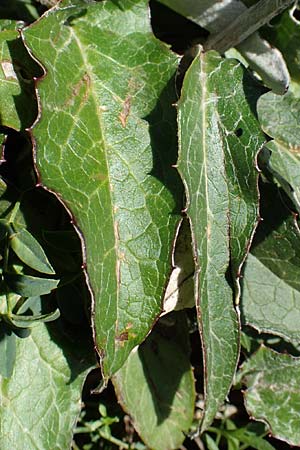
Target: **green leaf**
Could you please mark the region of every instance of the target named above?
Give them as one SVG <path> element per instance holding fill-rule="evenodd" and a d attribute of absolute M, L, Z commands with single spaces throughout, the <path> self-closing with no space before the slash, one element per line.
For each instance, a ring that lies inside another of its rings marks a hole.
<path fill-rule="evenodd" d="M 31 126 L 37 115 L 37 104 L 35 96 L 33 77 L 41 72 L 37 70 L 37 65 L 29 56 L 16 29 L 1 29 L 0 34 L 0 109 L 1 125 L 19 130 Z"/>
<path fill-rule="evenodd" d="M 56 274 L 50 263 L 43 249 L 37 240 L 26 229 L 22 229 L 22 230 L 14 232 L 10 237 L 10 245 L 18 257 L 27 265 L 33 269 L 42 273 L 49 274 Z"/>
<path fill-rule="evenodd" d="M 298 212 L 300 212 L 300 178 L 299 174 L 300 160 L 299 154 L 300 150 L 299 140 L 300 138 L 300 129 L 299 125 L 300 117 L 300 113 L 299 98 L 295 96 L 292 91 L 281 97 L 271 93 L 267 93 L 260 98 L 258 102 L 258 113 L 262 128 L 266 133 L 275 140 L 270 142 L 266 146 L 271 152 L 270 161 L 267 161 L 267 166 L 274 177 L 283 188 L 294 203 Z"/>
<path fill-rule="evenodd" d="M 273 185 L 269 183 L 261 183 L 261 215 L 263 219 L 259 226 L 253 242 L 251 253 L 248 258 L 243 276 L 243 293 L 241 305 L 242 316 L 245 322 L 260 331 L 282 336 L 289 341 L 299 342 L 300 336 L 300 246 L 299 233 L 293 217 L 282 201 L 282 193 Z"/>
<path fill-rule="evenodd" d="M 16 335 L 10 330 L 6 324 L 2 321 L 0 324 L 0 376 L 5 378 L 9 378 L 12 374 L 15 362 L 16 356 Z"/>
<path fill-rule="evenodd" d="M 57 287 L 59 280 L 55 279 L 51 279 L 35 277 L 30 276 L 21 274 L 5 273 L 4 276 L 5 281 L 12 290 L 14 292 L 22 296 L 27 297 L 31 297 L 43 295 L 47 294 Z"/>
<path fill-rule="evenodd" d="M 40 296 L 35 296 L 33 297 L 29 297 L 25 299 L 24 298 L 20 298 L 15 307 L 13 311 L 14 312 L 18 313 L 18 315 L 24 314 L 25 313 L 29 310 L 34 314 L 39 314 L 41 313 L 42 305 L 42 300 Z"/>
<path fill-rule="evenodd" d="M 120 402 L 124 408 L 131 416 L 135 428 L 148 447 L 154 450 L 166 450 L 179 449 L 193 421 L 195 396 L 193 374 L 189 359 L 190 352 L 187 326 L 185 316 L 178 312 L 167 316 L 156 325 L 144 343 L 138 348 L 134 349 L 123 366 L 112 379 Z"/>
<path fill-rule="evenodd" d="M 257 107 L 260 122 L 263 129 L 267 134 L 276 140 L 279 144 L 296 153 L 299 146 L 300 129 L 299 124 L 300 111 L 299 102 L 299 98 L 292 92 L 288 92 L 283 96 L 279 96 L 270 92 L 269 92 L 260 97 Z"/>
<path fill-rule="evenodd" d="M 264 421 L 269 425 L 271 433 L 277 438 L 285 441 L 292 445 L 300 446 L 300 430 L 299 426 L 300 416 L 299 406 L 300 402 L 299 380 L 300 374 L 300 358 L 295 358 L 289 355 L 277 353 L 265 347 L 261 347 L 243 366 L 242 368 L 247 388 L 245 395 L 245 403 L 248 412 L 254 419 Z"/>
<path fill-rule="evenodd" d="M 33 132 L 37 142 L 37 163 L 43 184 L 61 197 L 72 214 L 84 240 L 87 270 L 94 297 L 94 309 L 93 313 L 96 343 L 101 356 L 103 372 L 106 378 L 116 371 L 123 364 L 132 348 L 144 339 L 160 311 L 165 284 L 170 268 L 170 251 L 182 198 L 180 179 L 172 166 L 176 161 L 176 112 L 172 104 L 175 100 L 174 81 L 177 59 L 166 46 L 153 37 L 149 21 L 148 1 L 144 0 L 126 1 L 122 10 L 114 2 L 88 3 L 79 1 L 63 2 L 23 32 L 25 40 L 35 57 L 45 65 L 47 75 L 38 85 L 42 115 Z"/>
<path fill-rule="evenodd" d="M 257 174 L 254 168 L 256 155 L 264 140 L 251 107 L 255 104 L 254 86 L 240 64 L 232 60 L 224 60 L 213 51 L 205 54 L 201 53 L 195 59 L 186 75 L 179 107 L 179 128 L 180 150 L 178 166 L 186 187 L 187 197 L 187 213 L 191 223 L 196 268 L 195 285 L 196 302 L 199 314 L 199 324 L 202 340 L 205 370 L 205 410 L 202 425 L 202 431 L 209 425 L 227 394 L 235 371 L 239 350 L 239 323 L 233 303 L 233 292 L 227 280 L 230 275 L 230 268 L 234 280 L 238 279 L 242 264 L 247 253 L 250 241 L 257 222 L 258 208 Z M 236 281 L 235 299 L 239 300 L 239 285 Z"/>
<path fill-rule="evenodd" d="M 81 408 L 81 392 L 83 383 L 88 372 L 94 365 L 92 355 L 92 345 L 87 346 L 87 340 L 82 337 L 81 330 L 69 341 L 66 333 L 58 335 L 55 326 L 41 324 L 32 329 L 29 337 L 17 339 L 16 364 L 11 378 L 7 379 L 0 377 L 0 404 L 1 450 L 11 450 L 12 446 L 15 450 L 28 449 L 68 449 L 71 445 L 73 428 Z M 86 348 L 82 347 L 80 340 L 84 340 Z"/>
<path fill-rule="evenodd" d="M 219 450 L 219 448 L 215 441 L 214 441 L 212 437 L 207 434 L 205 435 L 205 439 L 208 450 Z"/>
<path fill-rule="evenodd" d="M 12 314 L 12 313 L 5 319 L 7 320 L 11 323 L 18 328 L 32 328 L 32 327 L 37 325 L 41 322 L 45 323 L 50 322 L 56 320 L 60 317 L 60 313 L 59 309 L 56 309 L 56 310 L 50 313 L 37 315 L 31 315 L 25 316 L 27 315 Z"/>
<path fill-rule="evenodd" d="M 238 439 L 241 443 L 246 444 L 252 448 L 254 449 L 261 450 L 275 450 L 273 446 L 268 442 L 265 440 L 263 436 L 260 436 L 246 428 L 240 428 L 235 430 L 226 432 L 226 436 L 229 436 L 235 439 Z"/>

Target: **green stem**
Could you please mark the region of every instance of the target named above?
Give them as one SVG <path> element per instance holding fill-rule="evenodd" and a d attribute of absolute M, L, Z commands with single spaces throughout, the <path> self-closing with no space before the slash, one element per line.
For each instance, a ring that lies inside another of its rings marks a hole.
<path fill-rule="evenodd" d="M 217 33 L 211 35 L 203 47 L 205 51 L 213 49 L 223 53 L 231 47 L 235 47 L 267 23 L 274 17 L 279 14 L 295 2 L 295 0 L 260 0 L 260 1 L 248 9 L 231 22 L 229 26 Z"/>
<path fill-rule="evenodd" d="M 6 271 L 7 272 L 8 267 L 9 249 L 9 238 L 7 235 L 6 240 L 6 244 L 4 249 L 3 262 L 3 273 L 4 275 Z M 8 314 L 8 316 L 11 312 L 10 301 L 9 296 L 10 298 L 10 293 L 9 293 L 7 285 L 5 283 L 5 287 L 6 309 L 6 314 Z"/>
<path fill-rule="evenodd" d="M 126 449 L 124 450 L 134 449 L 134 447 L 129 445 L 118 439 L 110 435 L 108 435 L 105 433 L 101 432 L 101 430 L 99 430 L 99 433 L 101 437 L 118 446 L 119 446 L 120 449 Z"/>

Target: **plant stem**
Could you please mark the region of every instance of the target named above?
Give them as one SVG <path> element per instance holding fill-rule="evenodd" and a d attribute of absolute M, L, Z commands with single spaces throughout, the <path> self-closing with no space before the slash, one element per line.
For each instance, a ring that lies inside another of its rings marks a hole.
<path fill-rule="evenodd" d="M 99 433 L 101 437 L 118 446 L 119 446 L 120 449 L 123 449 L 128 450 L 134 448 L 128 444 L 127 444 L 120 440 L 110 435 L 105 434 L 107 433 L 102 433 L 100 429 L 99 432 Z"/>
<path fill-rule="evenodd" d="M 211 35 L 203 47 L 205 51 L 213 49 L 223 53 L 231 47 L 235 47 L 268 22 L 275 16 L 279 14 L 295 2 L 295 0 L 260 0 L 260 1 L 248 9 L 233 21 L 230 25 L 220 32 Z"/>

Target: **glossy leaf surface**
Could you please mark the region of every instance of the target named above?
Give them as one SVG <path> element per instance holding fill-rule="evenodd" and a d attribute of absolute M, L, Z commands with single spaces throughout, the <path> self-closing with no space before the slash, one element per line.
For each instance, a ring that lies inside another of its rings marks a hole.
<path fill-rule="evenodd" d="M 206 404 L 202 428 L 205 429 L 213 419 L 219 406 L 224 400 L 230 386 L 237 362 L 239 326 L 233 302 L 233 292 L 228 280 L 232 276 L 236 281 L 257 222 L 258 210 L 257 174 L 255 168 L 255 157 L 264 140 L 251 107 L 251 96 L 245 97 L 245 86 L 253 94 L 255 88 L 239 63 L 232 60 L 224 60 L 213 51 L 205 54 L 199 53 L 186 74 L 179 106 L 179 129 L 180 149 L 178 167 L 186 186 L 187 198 L 187 214 L 191 223 L 196 268 L 195 285 L 195 293 L 199 316 L 199 326 L 202 337 L 205 368 L 205 376 Z M 237 302 L 239 298 L 239 287 L 237 281 L 235 296 Z"/>
<path fill-rule="evenodd" d="M 160 311 L 165 282 L 170 269 L 170 250 L 181 200 L 179 177 L 171 166 L 176 160 L 176 127 L 175 110 L 172 104 L 175 99 L 173 78 L 178 60 L 164 45 L 153 37 L 150 26 L 147 1 L 142 0 L 126 1 L 121 9 L 116 2 L 107 1 L 95 4 L 78 1 L 62 2 L 39 21 L 24 32 L 26 44 L 45 67 L 46 76 L 38 85 L 42 115 L 33 132 L 37 142 L 37 163 L 43 184 L 61 196 L 71 212 L 84 239 L 87 269 L 94 296 L 94 322 L 96 342 L 102 359 L 103 372 L 107 378 L 123 364 L 132 348 L 144 339 Z"/>

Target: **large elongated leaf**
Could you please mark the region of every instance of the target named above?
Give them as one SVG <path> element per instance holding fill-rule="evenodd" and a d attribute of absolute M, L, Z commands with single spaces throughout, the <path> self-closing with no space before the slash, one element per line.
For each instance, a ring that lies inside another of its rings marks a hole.
<path fill-rule="evenodd" d="M 245 395 L 246 405 L 249 414 L 256 419 L 266 422 L 270 427 L 272 434 L 276 437 L 286 441 L 292 445 L 300 446 L 300 415 L 299 411 L 300 397 L 299 383 L 300 369 L 300 358 L 294 358 L 290 355 L 277 353 L 265 347 L 261 347 L 244 365 L 242 370 L 245 377 L 245 381 L 248 388 Z"/>
<path fill-rule="evenodd" d="M 55 272 L 50 263 L 43 249 L 37 240 L 25 229 L 20 229 L 13 233 L 10 237 L 10 244 L 12 248 L 19 258 L 26 264 L 30 267 L 40 272 L 47 274 L 54 274 Z"/>
<path fill-rule="evenodd" d="M 257 175 L 254 168 L 256 154 L 262 144 L 264 139 L 259 130 L 257 122 L 245 95 L 244 87 L 247 88 L 248 99 L 251 103 L 252 83 L 244 72 L 240 64 L 232 60 L 223 60 L 215 52 L 205 54 L 199 53 L 186 75 L 179 107 L 180 152 L 178 166 L 186 187 L 187 195 L 187 213 L 190 219 L 192 232 L 196 267 L 195 286 L 196 303 L 199 311 L 199 325 L 202 337 L 205 369 L 205 384 L 206 402 L 202 430 L 208 426 L 226 395 L 232 381 L 238 355 L 239 324 L 234 307 L 232 290 L 227 280 L 230 275 L 230 268 L 234 278 L 238 277 L 241 265 L 247 252 L 247 248 L 257 221 L 258 211 Z M 236 301 L 239 297 L 238 283 L 236 289 Z"/>
<path fill-rule="evenodd" d="M 37 162 L 43 183 L 62 197 L 82 233 L 88 274 L 94 295 L 94 322 L 96 342 L 101 355 L 104 374 L 108 377 L 121 366 L 132 348 L 143 340 L 159 312 L 165 282 L 170 266 L 170 249 L 176 222 L 176 186 L 180 185 L 176 172 L 171 166 L 176 160 L 176 144 L 173 76 L 177 60 L 162 43 L 154 39 L 150 28 L 148 6 L 145 0 L 124 1 L 121 9 L 116 2 L 106 1 L 96 4 L 79 1 L 62 2 L 42 19 L 24 32 L 26 42 L 35 56 L 44 64 L 47 74 L 38 86 L 42 116 L 33 131 L 37 142 Z"/>
<path fill-rule="evenodd" d="M 1 404 L 0 408 L 1 450 L 8 450 L 12 448 L 17 450 L 30 449 L 65 449 L 70 448 L 73 428 L 81 408 L 81 389 L 88 370 L 94 365 L 88 349 L 82 350 L 79 342 L 72 342 L 65 338 L 63 340 L 55 334 L 55 328 L 48 329 L 45 325 L 41 324 L 32 330 L 29 337 L 16 339 L 16 356 L 17 362 L 10 379 L 0 377 L 0 388 Z M 60 346 L 64 347 L 63 351 Z"/>
<path fill-rule="evenodd" d="M 185 316 L 178 312 L 170 315 L 163 319 L 155 327 L 150 335 L 140 347 L 133 351 L 126 362 L 113 379 L 120 402 L 133 419 L 134 426 L 148 447 L 154 450 L 167 450 L 178 449 L 181 445 L 193 422 L 195 396 L 193 375 L 189 357 L 190 350 L 187 325 Z"/>

